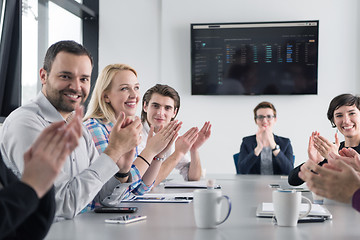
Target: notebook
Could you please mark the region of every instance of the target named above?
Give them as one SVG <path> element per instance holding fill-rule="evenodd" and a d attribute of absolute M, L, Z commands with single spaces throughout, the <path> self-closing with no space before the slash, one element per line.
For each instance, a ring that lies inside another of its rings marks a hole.
<path fill-rule="evenodd" d="M 256 216 L 259 217 L 273 217 L 274 213 L 273 203 L 268 203 L 264 202 L 264 203 L 259 204 L 256 211 Z M 322 205 L 316 204 L 312 204 L 312 208 L 308 216 L 322 216 L 326 218 L 327 219 L 332 219 L 332 215 L 326 207 Z M 304 203 L 302 203 L 300 209 L 300 213 L 305 213 L 308 208 L 308 204 Z"/>

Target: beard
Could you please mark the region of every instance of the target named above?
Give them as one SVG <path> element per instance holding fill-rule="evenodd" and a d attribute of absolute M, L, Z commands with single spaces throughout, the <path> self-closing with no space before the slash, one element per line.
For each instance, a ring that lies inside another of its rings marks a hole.
<path fill-rule="evenodd" d="M 76 102 L 66 99 L 65 94 L 79 95 L 81 99 L 80 105 L 81 105 L 85 102 L 87 95 L 84 91 L 79 92 L 74 90 L 68 89 L 64 89 L 59 91 L 55 89 L 54 90 L 48 82 L 46 89 L 45 88 L 47 98 L 54 107 L 60 112 L 64 112 L 69 113 L 74 111 L 76 106 Z"/>

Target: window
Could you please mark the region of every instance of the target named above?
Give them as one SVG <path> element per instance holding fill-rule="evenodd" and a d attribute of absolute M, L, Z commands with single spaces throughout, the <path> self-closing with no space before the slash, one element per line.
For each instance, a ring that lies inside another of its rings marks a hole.
<path fill-rule="evenodd" d="M 51 2 L 49 2 L 49 42 L 49 46 L 52 44 L 61 40 L 73 40 L 79 43 L 83 44 L 82 37 L 82 19 L 59 6 Z"/>
<path fill-rule="evenodd" d="M 38 57 L 37 59 L 38 46 L 37 42 L 38 42 L 37 34 L 38 30 L 38 19 L 37 15 L 38 9 L 37 0 L 23 0 L 22 21 L 22 77 L 22 99 L 21 103 L 23 104 L 27 102 L 31 99 L 36 95 L 38 91 L 37 87 L 38 83 Z"/>
<path fill-rule="evenodd" d="M 96 0 L 41 0 L 23 0 L 22 13 L 22 98 L 22 104 L 27 103 L 36 96 L 41 89 L 41 84 L 39 78 L 39 69 L 43 66 L 43 61 L 47 48 L 52 44 L 61 40 L 73 40 L 84 45 L 91 53 L 94 59 L 94 65 L 93 76 L 97 77 L 97 61 L 98 37 L 93 34 L 94 32 L 98 33 L 98 1 Z M 83 38 L 88 35 L 92 36 L 91 41 L 83 42 Z"/>

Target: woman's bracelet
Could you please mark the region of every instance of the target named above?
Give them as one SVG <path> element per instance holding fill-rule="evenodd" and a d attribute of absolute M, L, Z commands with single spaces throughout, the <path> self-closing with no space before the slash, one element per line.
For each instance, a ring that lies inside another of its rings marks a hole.
<path fill-rule="evenodd" d="M 150 165 L 150 164 L 145 158 L 140 155 L 138 155 L 138 157 L 145 161 L 148 165 L 149 167 Z"/>
<path fill-rule="evenodd" d="M 153 160 L 159 161 L 162 162 L 166 159 L 164 158 L 162 158 L 155 156 Z"/>

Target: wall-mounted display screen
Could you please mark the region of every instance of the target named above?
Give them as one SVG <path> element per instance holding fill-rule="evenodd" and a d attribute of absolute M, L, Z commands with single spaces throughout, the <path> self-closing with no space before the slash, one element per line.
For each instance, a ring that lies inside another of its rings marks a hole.
<path fill-rule="evenodd" d="M 268 95 L 317 94 L 318 72 L 318 40 L 319 20 L 311 21 L 271 22 L 229 23 L 211 23 L 191 24 L 191 71 L 192 95 Z"/>

